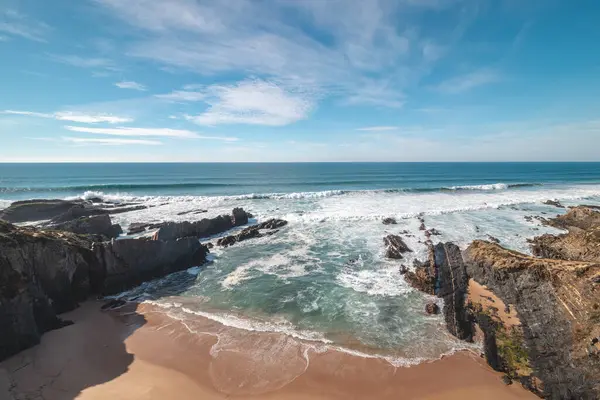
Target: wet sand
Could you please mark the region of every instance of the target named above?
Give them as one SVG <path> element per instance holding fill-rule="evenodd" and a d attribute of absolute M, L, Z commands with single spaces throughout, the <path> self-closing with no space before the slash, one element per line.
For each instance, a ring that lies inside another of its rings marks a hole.
<path fill-rule="evenodd" d="M 42 398 L 46 400 L 81 399 L 283 399 L 458 399 L 534 399 L 538 398 L 516 384 L 508 386 L 502 383 L 500 374 L 491 370 L 477 354 L 463 351 L 436 361 L 409 367 L 394 367 L 382 359 L 366 358 L 331 350 L 320 352 L 299 347 L 296 341 L 280 334 L 237 331 L 201 317 L 183 321 L 171 319 L 155 306 L 142 305 L 126 307 L 109 312 L 99 312 L 100 303 L 90 302 L 63 317 L 75 321 L 74 325 L 45 334 L 40 345 L 25 351 L 0 364 L 0 399 Z M 227 335 L 215 335 L 215 332 L 227 332 Z"/>

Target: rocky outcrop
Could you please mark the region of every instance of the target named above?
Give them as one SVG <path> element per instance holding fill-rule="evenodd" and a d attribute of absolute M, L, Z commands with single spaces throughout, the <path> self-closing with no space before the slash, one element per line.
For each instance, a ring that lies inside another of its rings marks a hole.
<path fill-rule="evenodd" d="M 396 219 L 391 217 L 387 217 L 382 220 L 382 222 L 384 225 L 388 225 L 397 224 L 397 223 Z"/>
<path fill-rule="evenodd" d="M 539 257 L 577 261 L 589 261 L 600 262 L 600 212 L 594 208 L 587 206 L 580 206 L 571 209 L 565 214 L 552 219 L 543 220 L 545 224 L 562 229 L 566 229 L 568 233 L 557 235 L 543 235 L 530 240 L 532 250 L 533 254 Z"/>
<path fill-rule="evenodd" d="M 460 249 L 452 243 L 439 243 L 435 246 L 429 245 L 429 258 L 427 262 L 415 262 L 414 271 L 410 271 L 405 274 L 406 281 L 412 286 L 426 293 L 433 294 L 443 299 L 444 303 L 443 312 L 448 331 L 458 338 L 464 340 L 472 340 L 472 327 L 465 300 L 468 289 L 468 278 Z"/>
<path fill-rule="evenodd" d="M 73 309 L 92 294 L 113 294 L 130 288 L 144 281 L 204 263 L 208 249 L 195 238 L 189 238 L 171 241 L 160 241 L 136 239 L 117 240 L 92 244 L 88 237 L 64 231 L 44 230 L 31 227 L 18 227 L 0 220 L 0 360 L 39 342 L 41 333 L 65 325 L 56 315 Z"/>
<path fill-rule="evenodd" d="M 231 215 L 221 215 L 214 218 L 207 218 L 194 222 L 171 222 L 163 223 L 159 229 L 156 236 L 157 240 L 173 240 L 181 238 L 190 237 L 202 238 L 218 234 L 226 231 L 234 227 L 244 225 L 248 223 L 248 215 L 242 208 L 235 208 Z"/>
<path fill-rule="evenodd" d="M 600 397 L 600 379 L 597 372 L 600 367 L 600 358 L 587 356 L 586 347 L 592 337 L 600 336 L 600 288 L 594 279 L 600 275 L 600 264 L 536 258 L 505 249 L 494 243 L 474 241 L 464 253 L 468 275 L 491 290 L 505 302 L 515 307 L 521 324 L 522 339 L 512 330 L 507 342 L 518 353 L 525 354 L 533 372 L 531 378 L 541 381 L 541 390 L 545 398 L 560 399 L 595 399 Z"/>
<path fill-rule="evenodd" d="M 109 239 L 118 237 L 123 231 L 119 224 L 112 224 L 110 216 L 107 213 L 102 215 L 97 215 L 89 217 L 83 217 L 73 220 L 57 224 L 49 225 L 49 228 L 56 230 L 71 232 L 84 235 L 98 235 Z"/>
<path fill-rule="evenodd" d="M 78 302 L 86 298 L 90 290 L 90 271 L 94 262 L 93 255 L 88 247 L 89 243 L 74 234 L 38 231 L 31 228 L 19 228 L 7 223 L 0 222 L 0 360 L 39 342 L 41 334 L 47 331 L 65 325 L 62 321 L 56 317 L 57 313 L 68 311 L 76 307 Z"/>
<path fill-rule="evenodd" d="M 8 222 L 15 223 L 34 221 L 48 220 L 56 217 L 79 205 L 79 203 L 70 201 L 60 200 L 52 200 L 41 199 L 37 200 L 27 200 L 14 202 L 7 208 L 0 212 L 0 219 Z"/>
<path fill-rule="evenodd" d="M 559 208 L 565 208 L 559 201 L 555 200 L 547 200 L 542 204 L 553 206 Z"/>
<path fill-rule="evenodd" d="M 105 295 L 118 293 L 146 281 L 188 268 L 204 264 L 208 250 L 205 246 L 201 245 L 197 239 L 190 237 L 171 241 L 132 239 L 125 239 L 93 244 L 92 250 L 102 268 L 101 272 L 99 292 Z"/>
<path fill-rule="evenodd" d="M 271 219 L 259 224 L 244 229 L 239 233 L 235 235 L 231 235 L 221 238 L 217 241 L 217 245 L 224 247 L 227 247 L 239 242 L 249 239 L 267 236 L 277 233 L 279 228 L 287 225 L 287 221 L 279 219 Z M 261 232 L 264 230 L 268 230 L 268 232 Z"/>
<path fill-rule="evenodd" d="M 401 259 L 403 258 L 402 254 L 412 251 L 404 242 L 400 236 L 394 235 L 387 235 L 383 240 L 386 247 L 386 252 L 385 254 L 387 258 L 396 259 Z"/>

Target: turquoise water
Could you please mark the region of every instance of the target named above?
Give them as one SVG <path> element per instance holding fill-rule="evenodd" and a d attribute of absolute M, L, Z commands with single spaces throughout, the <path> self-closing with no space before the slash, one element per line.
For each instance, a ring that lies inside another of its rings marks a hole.
<path fill-rule="evenodd" d="M 600 163 L 388 163 L 322 164 L 0 164 L 0 206 L 14 200 L 33 197 L 87 198 L 100 196 L 109 201 L 134 201 L 154 206 L 145 210 L 115 215 L 114 220 L 125 227 L 132 222 L 180 221 L 228 213 L 235 207 L 243 207 L 254 214 L 256 222 L 275 217 L 288 220 L 290 224 L 275 235 L 245 242 L 226 249 L 214 249 L 210 264 L 149 283 L 127 294 L 132 298 L 157 301 L 174 317 L 200 315 L 244 331 L 279 332 L 299 342 L 340 347 L 350 351 L 383 357 L 395 364 L 412 363 L 434 358 L 464 346 L 446 333 L 440 316 L 425 316 L 424 305 L 432 299 L 409 288 L 399 271 L 400 264 L 411 266 L 414 258 L 425 258 L 426 250 L 418 216 L 442 233 L 435 241 L 453 241 L 464 248 L 474 239 L 495 236 L 505 246 L 528 253 L 527 238 L 555 230 L 525 219 L 529 215 L 550 215 L 564 211 L 541 203 L 549 199 L 557 199 L 568 205 L 583 203 L 600 204 Z M 382 237 L 390 233 L 400 233 L 413 251 L 402 261 L 386 260 Z M 383 225 L 380 219 L 391 216 L 398 220 L 398 225 Z M 207 209 L 206 215 L 180 214 L 194 209 Z"/>

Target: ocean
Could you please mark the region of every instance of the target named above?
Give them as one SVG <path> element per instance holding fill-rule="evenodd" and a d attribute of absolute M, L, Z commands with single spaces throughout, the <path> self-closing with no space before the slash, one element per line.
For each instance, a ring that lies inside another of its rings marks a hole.
<path fill-rule="evenodd" d="M 566 206 L 584 203 L 600 205 L 600 163 L 250 163 L 174 164 L 0 164 L 0 209 L 13 201 L 28 198 L 99 198 L 114 202 L 140 202 L 154 207 L 112 216 L 125 230 L 130 223 L 193 220 L 232 212 L 233 207 L 242 207 L 254 215 L 253 223 L 276 217 L 288 220 L 290 224 L 274 235 L 240 243 L 225 249 L 213 248 L 210 263 L 151 282 L 123 294 L 127 298 L 152 303 L 173 318 L 185 321 L 197 315 L 215 322 L 212 333 L 220 337 L 214 353 L 241 346 L 244 336 L 238 332 L 280 333 L 279 346 L 270 341 L 265 349 L 259 341 L 252 344 L 250 357 L 264 357 L 277 349 L 285 354 L 290 348 L 302 349 L 299 354 L 333 348 L 366 357 L 379 357 L 395 365 L 408 365 L 430 360 L 472 345 L 455 340 L 446 332 L 441 316 L 425 315 L 425 303 L 438 300 L 409 288 L 399 270 L 402 264 L 412 268 L 413 260 L 426 258 L 425 240 L 418 218 L 424 218 L 426 226 L 442 233 L 434 241 L 451 241 L 464 248 L 474 239 L 497 238 L 503 246 L 528 253 L 527 238 L 556 231 L 526 216 L 551 216 L 565 211 L 542 202 L 553 198 Z M 412 251 L 402 260 L 385 259 L 383 237 L 391 233 L 400 234 Z M 395 217 L 397 225 L 382 225 L 384 217 Z M 185 213 L 194 210 L 208 210 L 202 214 Z"/>

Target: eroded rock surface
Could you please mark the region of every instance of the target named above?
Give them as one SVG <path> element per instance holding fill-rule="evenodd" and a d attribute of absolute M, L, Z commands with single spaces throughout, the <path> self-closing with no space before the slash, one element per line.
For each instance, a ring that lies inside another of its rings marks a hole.
<path fill-rule="evenodd" d="M 386 254 L 385 254 L 387 258 L 397 259 L 401 259 L 403 258 L 402 254 L 412 251 L 404 242 L 400 236 L 396 235 L 387 235 L 383 240 L 386 247 Z"/>
<path fill-rule="evenodd" d="M 217 241 L 217 245 L 227 247 L 239 242 L 250 239 L 262 237 L 266 235 L 271 235 L 277 232 L 277 229 L 287 225 L 287 221 L 279 219 L 271 219 L 261 223 L 244 229 L 239 233 L 235 235 L 231 235 L 221 238 Z M 264 230 L 268 230 L 267 232 L 263 232 Z"/>

